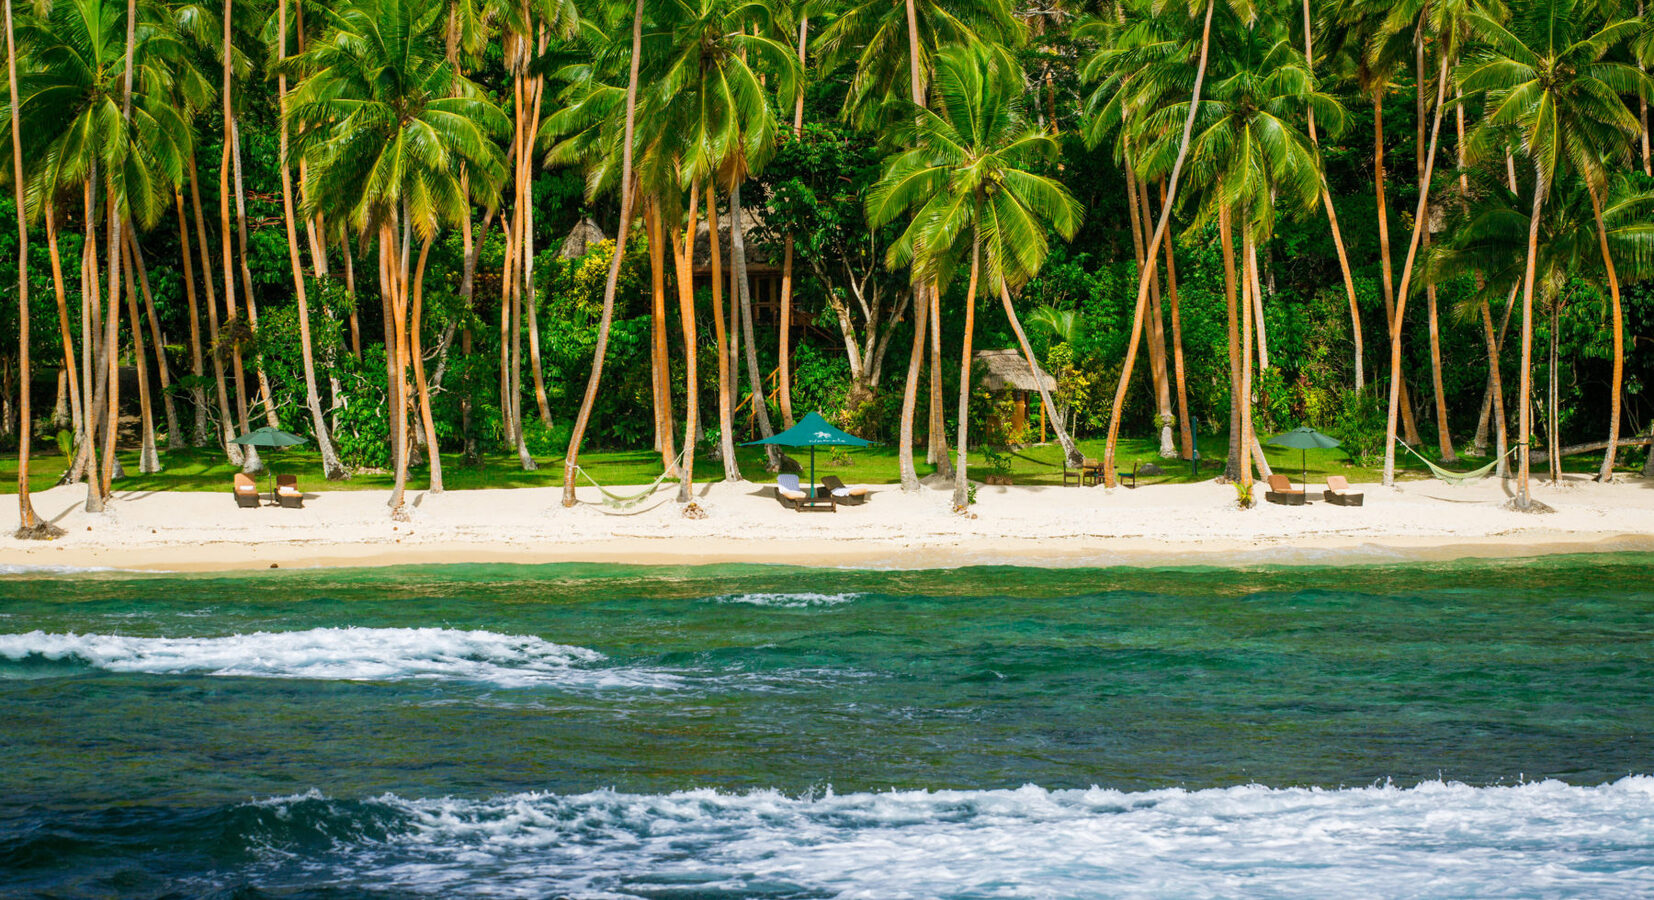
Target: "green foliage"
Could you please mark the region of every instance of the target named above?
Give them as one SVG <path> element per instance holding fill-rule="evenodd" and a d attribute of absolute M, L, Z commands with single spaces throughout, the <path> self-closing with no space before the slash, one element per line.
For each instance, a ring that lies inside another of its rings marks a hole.
<path fill-rule="evenodd" d="M 1375 390 L 1357 392 L 1352 390 L 1343 393 L 1337 406 L 1337 411 L 1329 425 L 1328 431 L 1342 442 L 1341 449 L 1359 464 L 1365 466 L 1377 465 L 1383 459 L 1387 409 L 1385 397 Z"/>

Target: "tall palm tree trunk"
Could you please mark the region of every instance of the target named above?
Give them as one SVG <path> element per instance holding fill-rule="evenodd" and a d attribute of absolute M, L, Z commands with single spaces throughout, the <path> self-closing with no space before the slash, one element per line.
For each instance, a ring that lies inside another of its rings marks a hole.
<path fill-rule="evenodd" d="M 1177 455 L 1173 439 L 1173 419 L 1170 383 L 1167 362 L 1166 345 L 1157 252 L 1155 257 L 1144 260 L 1155 271 L 1151 277 L 1149 300 L 1149 326 L 1147 332 L 1151 379 L 1154 391 L 1160 440 L 1159 454 L 1163 458 L 1171 458 Z M 1138 187 L 1145 222 L 1150 220 L 1151 207 L 1149 201 L 1147 184 L 1139 180 Z"/>
<path fill-rule="evenodd" d="M 651 300 L 651 345 L 654 407 L 657 447 L 662 457 L 663 470 L 671 477 L 678 476 L 673 422 L 671 414 L 671 382 L 667 338 L 667 314 L 665 302 L 663 228 L 659 204 L 651 201 L 645 210 L 645 227 L 649 245 Z"/>
<path fill-rule="evenodd" d="M 1441 373 L 1442 367 L 1436 287 L 1433 282 L 1426 285 L 1426 315 L 1430 349 L 1432 389 L 1435 406 L 1439 452 L 1444 462 L 1454 462 L 1456 458 L 1450 433 L 1445 395 Z M 1424 146 L 1424 124 L 1428 108 L 1425 87 L 1427 83 L 1425 64 L 1425 46 L 1421 36 L 1415 31 L 1415 46 L 1416 146 Z M 1422 230 L 1423 251 L 1428 255 L 1432 240 L 1428 222 Z M 1421 156 L 1417 161 L 1417 170 L 1421 179 L 1425 177 L 1426 162 Z M 1430 215 L 1426 207 L 1426 219 Z"/>
<path fill-rule="evenodd" d="M 233 416 L 231 410 L 223 354 L 217 345 L 221 338 L 213 273 L 208 246 L 208 236 L 200 195 L 194 154 L 192 146 L 187 162 L 194 222 L 198 239 L 197 245 L 201 267 L 207 315 L 210 359 L 214 375 L 218 413 L 220 442 L 232 464 L 239 467 L 245 463 L 241 445 L 229 442 L 235 437 Z"/>
<path fill-rule="evenodd" d="M 238 116 L 231 119 L 233 173 L 235 184 L 237 239 L 240 255 L 239 268 L 248 325 L 256 333 L 259 325 L 257 304 L 251 276 L 246 208 L 246 194 L 243 175 L 241 146 Z M 255 374 L 264 405 L 264 417 L 267 425 L 273 428 L 280 427 L 273 394 L 262 354 L 254 355 Z"/>
<path fill-rule="evenodd" d="M 139 474 L 153 474 L 162 471 L 156 445 L 154 419 L 149 386 L 148 365 L 143 336 L 144 325 L 137 301 L 137 290 L 133 273 L 135 267 L 130 247 L 131 243 L 129 239 L 122 244 L 127 309 L 133 341 L 133 360 L 138 382 L 141 436 L 139 463 Z"/>
<path fill-rule="evenodd" d="M 920 371 L 924 361 L 926 348 L 926 334 L 929 317 L 929 304 L 923 286 L 915 285 L 912 289 L 917 295 L 914 302 L 914 331 L 908 371 L 903 393 L 903 403 L 899 429 L 898 464 L 901 487 L 904 492 L 915 492 L 921 487 L 914 466 L 913 440 L 914 422 Z"/>
<path fill-rule="evenodd" d="M 63 274 L 55 217 L 55 203 L 50 197 L 42 202 L 53 275 L 54 291 L 58 312 L 58 320 L 71 413 L 71 422 L 77 444 L 84 440 L 85 421 L 80 379 L 75 358 L 75 348 L 67 305 L 65 280 Z"/>
<path fill-rule="evenodd" d="M 1242 266 L 1239 341 L 1241 351 L 1237 397 L 1240 427 L 1240 466 L 1241 484 L 1249 489 L 1254 482 L 1253 463 L 1261 460 L 1261 453 L 1255 454 L 1256 440 L 1253 432 L 1252 409 L 1252 383 L 1253 345 L 1250 337 L 1256 289 L 1254 240 L 1243 214 L 1241 227 L 1242 241 Z"/>
<path fill-rule="evenodd" d="M 1215 0 L 1207 0 L 1200 51 L 1188 114 L 1184 123 L 1177 155 L 1168 178 L 1167 198 L 1143 256 L 1151 261 L 1157 257 L 1169 223 L 1171 211 L 1175 205 L 1181 171 L 1186 158 L 1206 73 Z M 1124 368 L 1111 412 L 1103 460 L 1105 487 L 1114 487 L 1114 458 L 1119 428 L 1119 420 L 1130 375 L 1130 357 L 1134 352 L 1134 348 L 1128 351 L 1128 361 Z M 1151 282 L 1151 273 L 1155 266 L 1148 266 L 1140 269 L 1131 345 L 1135 345 Z M 1070 463 L 1079 463 L 1078 459 L 1071 458 Z"/>
<path fill-rule="evenodd" d="M 630 225 L 634 187 L 632 171 L 634 130 L 642 36 L 643 0 L 635 0 L 622 152 L 620 217 L 614 251 L 606 281 L 592 368 L 583 400 L 572 430 L 568 450 L 565 456 L 563 505 L 572 507 L 575 502 L 575 477 L 579 451 L 599 386 L 612 320 L 615 292 Z"/>
<path fill-rule="evenodd" d="M 1231 481 L 1240 481 L 1244 464 L 1242 458 L 1243 433 L 1240 416 L 1241 376 L 1240 359 L 1241 354 L 1239 322 L 1237 304 L 1248 298 L 1242 297 L 1238 302 L 1232 227 L 1230 223 L 1231 213 L 1228 204 L 1220 204 L 1218 214 L 1220 238 L 1224 268 L 1224 283 L 1227 319 L 1227 351 L 1230 397 L 1229 445 L 1226 457 L 1225 477 Z M 1221 196 L 1222 185 L 1220 180 L 1218 192 Z"/>
<path fill-rule="evenodd" d="M 1374 127 L 1374 176 L 1380 250 L 1381 276 L 1388 332 L 1395 333 L 1397 318 L 1386 197 L 1386 180 L 1384 162 L 1383 91 L 1381 86 L 1373 89 Z M 1408 443 L 1417 445 L 1420 441 L 1406 384 L 1400 385 L 1402 427 Z M 1400 352 L 1392 348 L 1393 355 Z"/>
<path fill-rule="evenodd" d="M 1354 385 L 1358 392 L 1364 390 L 1363 338 L 1356 290 L 1329 185 L 1323 172 L 1320 177 L 1320 192 L 1337 255 L 1350 309 L 1353 345 Z M 1313 48 L 1313 33 L 1310 0 L 1302 3 L 1306 70 L 1313 74 L 1314 63 Z M 1318 165 L 1321 161 L 1314 109 L 1310 108 L 1307 113 L 1307 131 Z"/>
<path fill-rule="evenodd" d="M 1419 191 L 1419 198 L 1391 326 L 1390 388 L 1386 430 L 1386 444 L 1383 483 L 1387 486 L 1394 484 L 1395 444 L 1402 385 L 1401 366 L 1401 331 L 1415 259 L 1423 234 L 1428 228 L 1428 207 L 1431 179 L 1438 142 L 1447 85 L 1448 61 L 1444 55 L 1439 70 L 1436 103 Z"/>
<path fill-rule="evenodd" d="M 778 396 L 784 429 L 796 424 L 792 406 L 790 362 L 794 240 L 790 232 L 784 240 L 778 335 Z M 808 9 L 803 8 L 800 15 L 798 45 L 798 55 L 801 71 L 807 71 Z M 795 140 L 802 137 L 804 98 L 801 89 L 795 99 L 793 126 Z"/>
<path fill-rule="evenodd" d="M 24 170 L 22 157 L 18 103 L 18 80 L 11 0 L 5 0 L 6 33 L 15 210 L 18 230 L 19 316 L 18 325 L 19 361 L 18 497 L 20 524 L 15 536 L 22 539 L 54 537 L 58 530 L 40 517 L 33 507 L 29 482 L 29 466 L 32 443 L 32 426 L 27 231 Z"/>
<path fill-rule="evenodd" d="M 1613 325 L 1613 361 L 1611 381 L 1609 431 L 1605 453 L 1595 480 L 1606 482 L 1612 480 L 1619 434 L 1624 365 L 1623 318 L 1619 282 L 1607 239 L 1602 210 L 1602 200 L 1595 185 L 1587 181 L 1587 188 L 1592 202 L 1593 214 L 1610 290 L 1611 310 Z"/>
<path fill-rule="evenodd" d="M 389 391 L 394 478 L 392 493 L 388 502 L 393 520 L 404 521 L 408 518 L 404 502 L 409 460 L 409 444 L 406 409 L 407 401 L 406 367 L 407 319 L 407 299 L 404 292 L 407 263 L 406 235 L 398 242 L 390 223 L 381 225 L 380 249 L 386 286 L 385 299 L 388 307 L 385 319 L 386 351 L 389 374 Z"/>
<path fill-rule="evenodd" d="M 734 436 L 734 375 L 728 330 L 733 330 L 733 323 L 726 324 L 723 300 L 724 281 L 719 233 L 720 227 L 716 203 L 715 182 L 709 178 L 706 187 L 712 303 L 718 364 L 718 387 L 720 450 L 723 462 L 725 482 L 737 482 L 743 480 L 736 456 Z"/>
<path fill-rule="evenodd" d="M 930 326 L 930 395 L 929 406 L 930 414 L 927 458 L 936 468 L 936 473 L 945 478 L 952 476 L 946 429 L 942 379 L 943 368 L 942 357 L 942 340 L 941 293 L 940 284 L 933 280 L 926 286 L 925 295 L 928 299 Z"/>
<path fill-rule="evenodd" d="M 286 103 L 287 81 L 285 70 L 279 70 L 278 77 L 279 156 L 277 161 L 282 192 L 284 226 L 287 239 L 289 260 L 294 280 L 301 353 L 305 385 L 306 406 L 311 416 L 313 430 L 327 481 L 346 480 L 350 476 L 337 457 L 321 405 L 317 386 L 310 328 L 307 292 L 299 250 L 291 173 L 288 166 L 289 132 Z M 287 0 L 278 0 L 278 61 L 286 59 Z M 323 265 L 319 254 L 313 258 Z M 439 471 L 439 463 L 432 470 Z"/>
<path fill-rule="evenodd" d="M 194 379 L 190 394 L 194 412 L 190 446 L 201 447 L 207 444 L 210 432 L 205 393 L 202 383 L 205 371 L 200 330 L 200 314 L 194 274 L 194 264 L 182 191 L 175 189 L 174 193 L 189 324 L 191 355 L 191 373 Z"/>
<path fill-rule="evenodd" d="M 144 310 L 155 352 L 163 409 L 168 431 L 167 442 L 169 451 L 185 449 L 185 443 L 176 410 L 171 384 L 170 366 L 166 358 L 167 343 L 160 326 L 140 245 L 134 232 L 128 231 L 128 266 L 134 270 L 144 303 Z M 134 321 L 134 328 L 142 328 L 142 323 Z"/>
<path fill-rule="evenodd" d="M 766 439 L 775 434 L 769 415 L 763 383 L 763 374 L 759 368 L 756 346 L 744 237 L 741 216 L 740 182 L 736 182 L 730 189 L 730 207 L 732 254 L 735 266 L 735 279 L 740 303 L 741 321 L 753 408 L 761 436 Z M 776 445 L 766 443 L 765 448 L 769 463 L 768 471 L 779 471 L 780 451 Z"/>
<path fill-rule="evenodd" d="M 1192 459 L 1195 448 L 1193 429 L 1189 418 L 1185 366 L 1181 328 L 1179 294 L 1175 262 L 1175 236 L 1169 236 L 1164 243 L 1171 325 L 1174 379 L 1176 391 L 1181 459 Z M 1160 186 L 1160 197 L 1163 205 L 1165 201 L 1165 186 L 1163 181 Z"/>
<path fill-rule="evenodd" d="M 971 370 L 973 359 L 972 350 L 974 327 L 975 299 L 979 280 L 981 237 L 978 231 L 973 237 L 970 275 L 965 300 L 963 345 L 961 354 L 958 417 L 956 424 L 957 460 L 954 476 L 955 485 L 953 501 L 955 512 L 967 513 L 971 497 L 968 476 L 968 414 L 972 385 Z"/>
<path fill-rule="evenodd" d="M 683 459 L 677 501 L 688 504 L 693 498 L 695 452 L 699 439 L 699 401 L 697 324 L 693 287 L 693 252 L 698 213 L 699 193 L 697 184 L 690 189 L 686 224 L 682 240 L 677 239 L 676 228 L 667 226 L 673 233 L 672 247 L 675 266 L 675 279 L 678 289 L 680 318 L 684 344 L 686 387 L 686 400 Z"/>
<path fill-rule="evenodd" d="M 428 493 L 439 494 L 444 492 L 440 449 L 431 406 L 431 394 L 424 370 L 422 339 L 423 303 L 423 282 L 432 237 L 423 240 L 413 279 L 411 308 L 407 331 L 410 357 L 414 374 L 416 395 L 427 449 L 428 469 Z"/>
<path fill-rule="evenodd" d="M 109 263 L 108 305 L 106 314 L 104 348 L 108 369 L 108 388 L 105 426 L 106 430 L 103 465 L 101 480 L 103 496 L 109 496 L 115 471 L 115 450 L 118 431 L 118 400 L 119 378 L 117 344 L 122 254 L 124 248 L 122 233 L 124 215 L 117 196 L 115 179 L 111 177 L 105 193 L 108 224 L 106 247 Z M 122 113 L 123 127 L 130 128 L 133 87 L 132 76 L 136 29 L 136 0 L 128 0 L 126 14 L 126 38 L 124 62 Z"/>
<path fill-rule="evenodd" d="M 230 225 L 230 193 L 231 157 L 235 136 L 232 100 L 232 70 L 233 56 L 232 33 L 232 0 L 224 0 L 222 16 L 223 27 L 222 48 L 222 85 L 221 89 L 223 145 L 220 162 L 219 187 L 220 234 L 225 297 L 226 326 L 237 318 L 236 293 L 236 277 Z M 236 397 L 236 410 L 242 432 L 250 431 L 244 369 L 239 340 L 232 338 L 231 348 Z M 248 444 L 243 451 L 243 471 L 249 474 L 258 473 L 263 468 L 256 449 Z"/>

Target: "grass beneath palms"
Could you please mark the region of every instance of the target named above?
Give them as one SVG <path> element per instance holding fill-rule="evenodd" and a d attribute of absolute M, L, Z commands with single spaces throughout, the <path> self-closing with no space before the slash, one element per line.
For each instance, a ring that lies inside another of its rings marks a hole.
<path fill-rule="evenodd" d="M 162 472 L 138 475 L 136 452 L 124 452 L 119 455 L 128 475 L 115 483 L 118 491 L 227 491 L 237 471 L 218 450 L 189 449 L 161 454 Z M 458 454 L 443 454 L 445 488 L 453 490 L 560 486 L 563 472 L 562 459 L 538 459 L 539 470 L 523 471 L 514 453 L 486 453 L 477 465 L 465 465 Z M 1219 435 L 1202 436 L 1197 443 L 1204 459 L 1197 477 L 1186 461 L 1160 459 L 1156 440 L 1121 439 L 1118 446 L 1116 469 L 1129 472 L 1134 464 L 1156 464 L 1163 474 L 1141 476 L 1141 484 L 1186 483 L 1215 477 L 1227 451 L 1227 437 Z M 977 479 L 996 473 L 1008 474 L 1016 485 L 1062 485 L 1061 447 L 1051 443 L 1027 447 L 1007 455 L 997 471 L 980 451 L 970 453 L 971 475 Z M 319 453 L 298 449 L 264 454 L 271 471 L 297 475 L 301 489 L 310 492 L 391 489 L 394 478 L 390 472 L 358 472 L 348 481 L 328 482 L 321 475 Z M 845 453 L 817 450 L 817 475 L 834 474 L 851 483 L 886 484 L 900 481 L 896 448 L 877 446 Z M 608 451 L 584 453 L 580 466 L 604 486 L 651 483 L 662 472 L 659 454 L 648 451 Z M 1340 474 L 1354 482 L 1378 482 L 1380 470 L 1355 464 L 1342 450 L 1310 450 L 1303 458 L 1310 484 L 1323 482 L 1328 474 Z M 55 449 L 40 444 L 32 460 L 30 486 L 36 491 L 53 487 L 69 462 Z M 773 482 L 774 475 L 765 471 L 762 449 L 739 447 L 737 457 L 743 476 L 755 482 Z M 1300 481 L 1300 451 L 1265 447 L 1272 468 Z M 695 476 L 698 482 L 723 481 L 723 464 L 702 454 L 696 459 Z M 0 458 L 0 493 L 16 493 L 17 458 L 9 453 Z M 1401 478 L 1428 478 L 1426 467 L 1404 453 L 1397 463 Z M 1584 455 L 1566 460 L 1567 472 L 1591 472 L 1600 463 L 1600 456 Z M 1079 441 L 1083 455 L 1100 459 L 1104 452 L 1101 438 Z M 1465 472 L 1489 462 L 1489 458 L 1464 457 L 1448 468 Z M 422 465 L 410 471 L 409 487 L 418 491 L 426 486 L 427 472 Z M 916 466 L 921 477 L 934 473 L 919 450 Z M 808 468 L 808 453 L 799 449 L 791 454 Z"/>

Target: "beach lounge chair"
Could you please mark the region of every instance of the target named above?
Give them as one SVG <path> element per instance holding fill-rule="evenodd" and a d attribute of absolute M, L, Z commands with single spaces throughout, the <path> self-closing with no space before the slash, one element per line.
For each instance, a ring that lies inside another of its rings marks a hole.
<path fill-rule="evenodd" d="M 870 494 L 869 490 L 863 486 L 850 487 L 835 475 L 824 475 L 822 479 L 822 486 L 829 492 L 834 504 L 853 505 L 859 505 L 865 503 Z"/>
<path fill-rule="evenodd" d="M 258 508 L 261 504 L 261 499 L 256 483 L 252 477 L 243 473 L 237 473 L 234 477 L 233 487 L 235 499 L 238 507 L 247 508 Z"/>
<path fill-rule="evenodd" d="M 783 506 L 796 511 L 814 510 L 819 511 L 836 511 L 834 500 L 829 493 L 806 488 L 800 484 L 799 478 L 796 474 L 782 473 L 777 475 L 776 493 L 779 501 Z"/>
<path fill-rule="evenodd" d="M 275 498 L 281 507 L 288 508 L 303 508 L 303 493 L 298 489 L 296 475 L 278 475 L 276 479 L 277 484 Z"/>
<path fill-rule="evenodd" d="M 1349 507 L 1360 507 L 1364 505 L 1364 496 L 1362 492 L 1351 489 L 1347 480 L 1344 476 L 1331 475 L 1326 478 L 1327 485 L 1324 495 L 1324 499 L 1331 504 Z"/>
<path fill-rule="evenodd" d="M 1265 494 L 1266 502 L 1283 505 L 1307 505 L 1307 496 L 1303 490 L 1293 488 L 1291 482 L 1285 475 L 1273 474 L 1268 477 L 1269 490 Z"/>

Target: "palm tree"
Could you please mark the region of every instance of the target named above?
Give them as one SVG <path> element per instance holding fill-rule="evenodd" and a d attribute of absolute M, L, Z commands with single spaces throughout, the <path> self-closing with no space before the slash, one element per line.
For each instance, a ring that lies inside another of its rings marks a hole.
<path fill-rule="evenodd" d="M 1226 30 L 1225 51 L 1209 96 L 1199 102 L 1193 115 L 1183 102 L 1161 107 L 1140 120 L 1140 127 L 1157 137 L 1146 147 L 1143 164 L 1150 177 L 1162 171 L 1183 139 L 1163 126 L 1181 119 L 1191 124 L 1187 155 L 1196 184 L 1210 185 L 1192 228 L 1217 221 L 1222 236 L 1228 297 L 1233 298 L 1234 251 L 1231 242 L 1230 219 L 1242 230 L 1239 313 L 1246 324 L 1257 305 L 1255 248 L 1273 235 L 1276 210 L 1303 211 L 1314 209 L 1325 183 L 1313 143 L 1299 126 L 1311 108 L 1331 135 L 1341 131 L 1345 116 L 1338 102 L 1319 90 L 1301 55 L 1285 38 L 1275 39 L 1260 28 Z M 1249 428 L 1250 416 L 1250 327 L 1240 327 L 1231 309 L 1231 388 L 1235 417 L 1231 430 L 1239 460 L 1237 475 L 1248 483 L 1253 446 Z M 1125 378 L 1114 399 L 1108 447 L 1113 448 L 1124 399 Z M 1124 364 L 1129 374 L 1141 325 L 1141 304 Z M 1105 456 L 1105 473 L 1113 471 L 1112 458 Z"/>
<path fill-rule="evenodd" d="M 600 316 L 592 369 L 565 456 L 563 506 L 570 507 L 576 504 L 575 481 L 579 452 L 600 384 L 614 309 L 615 294 L 633 212 L 634 189 L 633 172 L 633 149 L 644 16 L 644 0 L 635 0 L 632 21 L 632 38 L 629 57 L 620 169 L 617 177 L 620 184 L 620 214 L 614 249 L 605 283 L 602 311 Z M 715 209 L 715 204 L 709 201 L 709 209 Z"/>
<path fill-rule="evenodd" d="M 1147 264 L 1139 269 L 1137 294 L 1127 356 L 1110 423 L 1103 462 L 1105 486 L 1112 487 L 1114 483 L 1114 455 L 1118 431 L 1118 420 L 1135 355 L 1137 341 L 1141 334 L 1151 288 L 1158 267 L 1156 262 L 1176 203 L 1180 177 L 1188 152 L 1207 71 L 1213 17 L 1217 0 L 1206 1 L 1192 90 L 1174 159 L 1166 174 L 1168 193 L 1157 222 L 1146 244 L 1143 257 Z M 1244 22 L 1251 18 L 1250 6 L 1244 3 L 1230 5 Z M 1117 110 L 1105 108 L 1101 115 L 1106 121 L 1123 121 L 1125 117 Z M 1117 87 L 1127 76 L 1117 71 L 1111 80 Z M 1128 103 L 1130 98 L 1121 89 L 1118 103 Z M 1151 78 L 1138 82 L 1137 90 L 1143 90 L 1143 82 L 1153 83 Z"/>
<path fill-rule="evenodd" d="M 32 505 L 29 481 L 29 467 L 32 433 L 29 311 L 27 224 L 22 146 L 16 47 L 11 0 L 5 0 L 5 18 L 14 191 L 19 242 L 18 252 L 19 284 L 19 373 L 20 395 L 18 408 L 19 424 L 18 493 L 20 525 L 15 535 L 21 539 L 50 538 L 61 532 L 39 516 Z"/>
<path fill-rule="evenodd" d="M 1036 274 L 1047 254 L 1046 227 L 1070 238 L 1080 225 L 1081 207 L 1058 182 L 1033 170 L 1056 154 L 1057 142 L 1047 130 L 1030 125 L 1021 110 L 1022 70 L 986 48 L 957 46 L 944 49 L 936 55 L 935 110 L 912 107 L 913 123 L 900 129 L 912 148 L 896 157 L 867 199 L 867 219 L 877 228 L 908 209 L 914 210 L 910 223 L 886 255 L 892 268 L 911 263 L 916 282 L 945 283 L 969 244 L 969 273 L 965 301 L 954 500 L 956 510 L 965 511 L 969 500 L 966 453 L 975 306 L 979 283 L 1000 297 L 1028 364 L 1034 368 L 1033 354 L 1012 303 L 1011 289 Z M 1073 444 L 1042 381 L 1040 396 L 1066 453 L 1073 455 Z"/>
<path fill-rule="evenodd" d="M 889 101 L 904 98 L 916 106 L 924 107 L 933 66 L 932 49 L 951 44 L 994 48 L 1004 55 L 1004 46 L 1020 43 L 1025 31 L 1002 0 L 973 0 L 945 5 L 932 0 L 906 0 L 898 6 L 868 0 L 847 11 L 825 30 L 819 42 L 823 52 L 822 69 L 830 71 L 853 61 L 855 70 L 844 104 L 845 115 L 866 129 L 882 124 L 900 105 Z M 940 297 L 936 285 L 916 285 L 914 342 L 903 400 L 898 461 L 902 490 L 911 492 L 919 488 L 912 452 L 913 421 L 927 330 L 930 336 L 931 367 L 927 459 L 946 475 L 948 467 L 941 384 Z M 902 75 L 906 75 L 906 91 L 902 92 Z"/>
<path fill-rule="evenodd" d="M 1641 125 L 1625 104 L 1622 94 L 1649 95 L 1649 77 L 1631 64 L 1606 58 L 1611 51 L 1634 35 L 1641 24 L 1631 20 L 1598 21 L 1575 0 L 1533 0 L 1514 9 L 1509 26 L 1485 13 L 1472 14 L 1469 24 L 1487 47 L 1461 68 L 1460 79 L 1466 93 L 1487 92 L 1488 108 L 1485 127 L 1513 129 L 1534 172 L 1534 184 L 1523 295 L 1522 364 L 1519 389 L 1521 442 L 1517 508 L 1531 508 L 1529 485 L 1532 306 L 1541 213 L 1548 193 L 1566 164 L 1583 180 L 1591 196 L 1610 292 L 1614 333 L 1614 357 L 1608 445 L 1598 478 L 1611 478 L 1618 436 L 1623 358 L 1623 321 L 1618 282 L 1601 213 L 1601 199 L 1610 167 L 1625 156 Z"/>
<path fill-rule="evenodd" d="M 89 472 L 87 510 L 101 511 L 117 464 L 110 457 L 118 383 L 110 377 L 115 370 L 123 232 L 130 222 L 151 226 L 165 209 L 171 182 L 181 174 L 182 141 L 188 126 L 167 100 L 169 72 L 162 63 L 172 39 L 160 22 L 147 22 L 139 43 L 137 21 L 110 0 L 71 0 L 54 5 L 48 17 L 31 21 L 17 31 L 33 65 L 20 79 L 20 114 L 32 121 L 39 162 L 31 176 L 30 193 L 38 207 L 47 207 L 58 194 L 73 186 L 84 196 L 87 240 L 83 246 L 83 326 L 100 319 L 96 220 L 105 218 L 110 280 L 108 306 L 102 317 L 102 334 L 94 341 L 90 326 L 83 329 L 82 399 L 89 401 L 84 417 L 85 437 L 73 471 Z M 104 441 L 102 466 L 97 466 L 97 437 Z"/>
<path fill-rule="evenodd" d="M 287 96 L 287 74 L 286 70 L 288 21 L 287 14 L 288 0 L 278 0 L 277 48 L 276 52 L 278 113 L 280 117 L 280 158 L 278 162 L 282 193 L 283 217 L 287 240 L 289 258 L 294 280 L 301 353 L 305 384 L 305 397 L 325 475 L 328 480 L 342 480 L 349 478 L 349 473 L 340 463 L 331 440 L 317 390 L 309 318 L 309 308 L 304 274 L 299 254 L 291 173 L 288 166 L 289 125 L 286 114 Z M 437 459 L 433 472 L 439 471 L 441 462 Z"/>
<path fill-rule="evenodd" d="M 308 216 L 320 208 L 344 220 L 360 234 L 377 239 L 384 266 L 383 288 L 391 313 L 386 322 L 386 342 L 391 374 L 391 417 L 397 477 L 389 503 L 394 518 L 404 517 L 403 490 L 407 478 L 406 370 L 417 343 L 422 280 L 429 247 L 440 225 L 458 223 L 470 213 L 464 179 L 486 190 L 504 181 L 504 160 L 495 139 L 509 130 L 504 114 L 458 73 L 447 60 L 443 49 L 444 9 L 440 4 L 405 0 L 367 0 L 332 15 L 332 30 L 292 62 L 308 76 L 289 98 L 288 114 L 294 133 L 293 150 L 308 160 Z M 429 397 L 415 367 L 431 458 L 437 460 L 438 449 L 429 425 Z M 412 240 L 416 234 L 422 245 L 416 264 L 412 258 Z"/>

